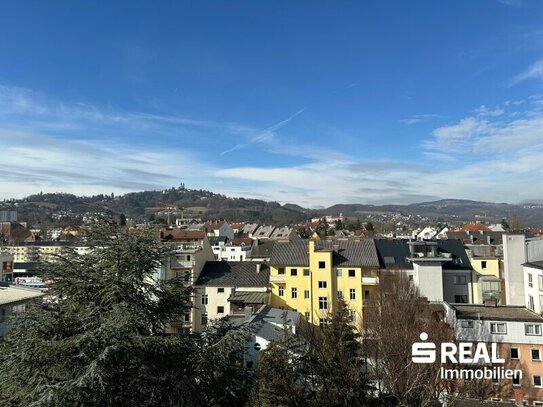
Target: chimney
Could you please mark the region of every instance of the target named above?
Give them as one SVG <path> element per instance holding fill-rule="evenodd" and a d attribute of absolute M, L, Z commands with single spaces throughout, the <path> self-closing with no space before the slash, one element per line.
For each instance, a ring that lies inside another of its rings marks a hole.
<path fill-rule="evenodd" d="M 339 250 L 339 244 L 334 244 L 333 247 L 333 251 L 337 253 Z"/>
<path fill-rule="evenodd" d="M 490 307 L 497 307 L 497 299 L 495 298 L 486 298 L 484 301 L 484 305 Z"/>
<path fill-rule="evenodd" d="M 261 270 L 261 265 L 262 264 L 258 263 L 256 265 L 256 273 L 259 274 Z"/>

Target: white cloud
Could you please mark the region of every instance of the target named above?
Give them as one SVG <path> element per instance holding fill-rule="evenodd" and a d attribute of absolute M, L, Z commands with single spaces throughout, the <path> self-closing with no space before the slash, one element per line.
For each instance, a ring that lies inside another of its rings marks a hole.
<path fill-rule="evenodd" d="M 543 58 L 541 58 L 525 70 L 517 75 L 510 81 L 509 86 L 513 86 L 524 80 L 531 79 L 543 80 Z"/>
<path fill-rule="evenodd" d="M 413 115 L 408 117 L 404 119 L 398 120 L 402 123 L 407 125 L 411 125 L 420 123 L 427 122 L 433 119 L 439 118 L 442 116 L 435 114 L 419 114 L 417 115 Z"/>

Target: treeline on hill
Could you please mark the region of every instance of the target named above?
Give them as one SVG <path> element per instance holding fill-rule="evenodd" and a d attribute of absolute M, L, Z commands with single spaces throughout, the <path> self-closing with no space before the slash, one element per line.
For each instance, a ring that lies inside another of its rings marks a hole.
<path fill-rule="evenodd" d="M 362 340 L 343 301 L 338 303 L 323 329 L 304 324 L 295 335 L 288 329 L 283 330 L 279 339 L 262 351 L 258 365 L 248 370 L 243 362 L 250 331 L 246 326 L 233 327 L 226 318 L 213 323 L 201 334 L 164 334 L 166 327 L 179 321 L 191 305 L 191 290 L 176 281 L 151 282 L 152 272 L 160 265 L 164 250 L 149 231 L 121 229 L 112 222 L 94 229 L 87 238 L 93 250 L 84 256 L 66 252 L 46 269 L 44 277 L 50 280 L 49 302 L 36 304 L 10 320 L 8 333 L 0 346 L 0 405 L 8 407 L 33 406 L 367 406 L 430 406 L 445 388 L 461 393 L 480 395 L 482 387 L 467 390 L 439 382 L 437 372 L 440 365 L 419 365 L 411 363 L 411 343 L 418 341 L 419 332 L 427 332 L 434 343 L 449 339 L 451 334 L 406 279 L 392 276 L 385 296 L 375 297 Z"/>
<path fill-rule="evenodd" d="M 137 221 L 141 221 L 160 216 L 155 214 L 160 211 L 161 205 L 172 205 L 185 208 L 184 217 L 196 217 L 204 219 L 225 219 L 246 222 L 256 222 L 280 225 L 288 225 L 305 221 L 311 216 L 309 211 L 295 205 L 288 204 L 283 206 L 276 202 L 269 202 L 257 199 L 233 198 L 203 190 L 192 190 L 182 187 L 158 191 L 148 191 L 129 193 L 119 196 L 102 194 L 88 197 L 82 197 L 70 194 L 60 193 L 42 193 L 29 196 L 23 199 L 0 204 L 0 209 L 17 209 L 21 218 L 35 226 L 44 226 L 76 224 L 81 224 L 83 215 L 90 213 L 100 213 L 104 215 L 115 216 L 122 214 Z M 60 219 L 53 218 L 53 215 L 65 212 Z M 181 216 L 180 211 L 176 216 Z"/>

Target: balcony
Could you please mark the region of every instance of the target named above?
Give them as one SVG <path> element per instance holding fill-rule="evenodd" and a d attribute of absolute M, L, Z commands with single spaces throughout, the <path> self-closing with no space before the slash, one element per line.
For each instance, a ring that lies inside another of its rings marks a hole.
<path fill-rule="evenodd" d="M 365 285 L 378 285 L 379 283 L 379 277 L 362 277 L 362 284 Z"/>
<path fill-rule="evenodd" d="M 270 275 L 270 282 L 279 283 L 285 283 L 286 281 L 286 275 L 284 274 L 280 275 Z"/>
<path fill-rule="evenodd" d="M 190 260 L 177 260 L 175 259 L 171 261 L 171 267 L 172 269 L 183 268 L 192 268 L 194 264 L 194 262 Z"/>

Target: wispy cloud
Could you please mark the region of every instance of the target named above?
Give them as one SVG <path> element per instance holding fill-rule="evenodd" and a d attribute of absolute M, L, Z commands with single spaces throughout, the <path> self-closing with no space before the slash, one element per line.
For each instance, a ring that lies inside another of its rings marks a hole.
<path fill-rule="evenodd" d="M 411 125 L 430 121 L 430 120 L 439 118 L 442 116 L 435 114 L 420 114 L 418 115 L 413 115 L 403 119 L 402 119 L 398 121 L 400 122 L 407 125 Z"/>
<path fill-rule="evenodd" d="M 543 80 L 543 58 L 541 58 L 525 70 L 520 73 L 511 79 L 508 84 L 509 86 L 513 86 L 525 80 L 532 79 Z"/>
<path fill-rule="evenodd" d="M 524 3 L 522 0 L 498 0 L 498 2 L 504 5 L 517 8 L 522 7 Z"/>

